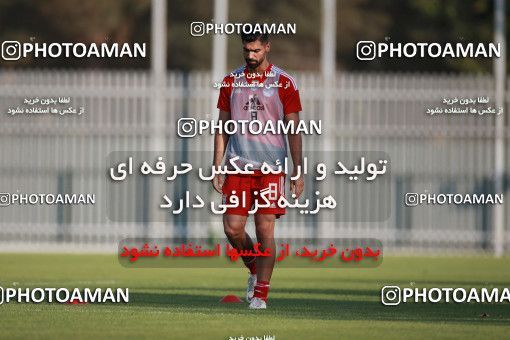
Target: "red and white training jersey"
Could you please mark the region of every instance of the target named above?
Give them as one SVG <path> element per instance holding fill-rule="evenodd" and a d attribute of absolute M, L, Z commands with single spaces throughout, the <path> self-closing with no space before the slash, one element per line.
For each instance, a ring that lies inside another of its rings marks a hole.
<path fill-rule="evenodd" d="M 261 123 L 256 125 L 264 127 L 269 120 L 276 129 L 277 122 L 284 119 L 285 115 L 302 111 L 297 85 L 293 78 L 277 66 L 271 64 L 259 78 L 252 78 L 245 66 L 240 67 L 224 78 L 220 92 L 217 107 L 223 111 L 230 112 L 232 120 L 238 121 L 242 120 L 246 121 L 257 120 Z M 284 165 L 284 159 L 287 155 L 287 146 L 284 134 L 277 133 L 257 134 L 251 134 L 247 128 L 244 135 L 239 127 L 234 135 L 230 135 L 226 151 L 227 160 L 239 155 L 239 159 L 236 164 L 242 168 L 247 163 L 253 164 L 253 169 L 259 169 L 264 161 L 275 169 L 277 164 Z M 280 84 L 280 87 L 270 86 L 273 84 Z M 252 86 L 257 83 L 261 86 Z"/>

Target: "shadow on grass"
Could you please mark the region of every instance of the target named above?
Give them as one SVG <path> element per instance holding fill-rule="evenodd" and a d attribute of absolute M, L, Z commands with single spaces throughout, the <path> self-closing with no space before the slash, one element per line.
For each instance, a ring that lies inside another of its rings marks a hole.
<path fill-rule="evenodd" d="M 363 290 L 333 290 L 311 289 L 305 292 L 312 294 L 324 294 L 347 295 L 360 296 L 357 300 L 345 300 L 309 299 L 300 297 L 292 298 L 271 297 L 268 304 L 268 309 L 263 311 L 252 311 L 248 309 L 246 303 L 232 304 L 222 304 L 218 302 L 223 294 L 215 296 L 197 293 L 183 294 L 146 292 L 142 293 L 131 293 L 130 306 L 177 309 L 181 312 L 220 314 L 231 314 L 252 316 L 256 313 L 262 312 L 265 316 L 285 317 L 289 318 L 327 320 L 359 320 L 429 322 L 434 323 L 441 322 L 471 324 L 475 323 L 480 324 L 507 325 L 510 321 L 510 308 L 505 304 L 472 304 L 440 303 L 435 304 L 419 303 L 409 303 L 396 306 L 383 306 L 379 300 L 378 292 Z M 369 301 L 363 300 L 368 296 L 374 297 L 378 301 Z M 197 289 L 190 290 L 219 291 L 205 288 Z M 298 293 L 291 289 L 284 291 L 290 293 Z M 488 317 L 479 317 L 483 313 L 487 313 Z"/>
<path fill-rule="evenodd" d="M 407 279 L 392 279 L 384 277 L 367 279 L 343 277 L 341 279 L 337 278 L 306 278 L 308 283 L 318 282 L 322 283 L 329 282 L 338 284 L 339 282 L 343 283 L 366 284 L 372 284 L 384 286 L 385 285 L 399 285 L 403 287 L 409 286 L 411 281 L 412 282 L 417 285 L 423 285 L 421 286 L 430 285 L 444 287 L 462 287 L 466 288 L 475 287 L 486 287 L 491 284 L 497 286 L 506 287 L 510 286 L 510 281 L 479 280 L 438 280 L 420 279 L 419 277 Z"/>

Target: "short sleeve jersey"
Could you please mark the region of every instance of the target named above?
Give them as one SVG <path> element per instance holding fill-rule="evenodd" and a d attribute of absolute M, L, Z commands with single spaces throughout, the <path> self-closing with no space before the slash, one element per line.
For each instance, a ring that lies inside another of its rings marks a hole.
<path fill-rule="evenodd" d="M 237 69 L 224 78 L 218 100 L 217 107 L 221 110 L 229 112 L 233 121 L 257 121 L 260 123 L 252 124 L 256 130 L 263 129 L 268 123 L 276 128 L 278 121 L 282 121 L 287 114 L 298 112 L 302 110 L 298 88 L 293 78 L 281 69 L 272 64 L 258 77 L 253 77 L 244 66 Z M 230 136 L 226 150 L 226 159 L 230 159 L 236 156 L 240 157 L 236 164 L 242 168 L 247 163 L 253 164 L 253 169 L 259 169 L 264 161 L 274 168 L 278 163 L 283 165 L 284 159 L 287 155 L 287 146 L 284 133 L 267 133 L 251 134 L 247 128 L 244 135 L 239 127 L 236 133 Z"/>

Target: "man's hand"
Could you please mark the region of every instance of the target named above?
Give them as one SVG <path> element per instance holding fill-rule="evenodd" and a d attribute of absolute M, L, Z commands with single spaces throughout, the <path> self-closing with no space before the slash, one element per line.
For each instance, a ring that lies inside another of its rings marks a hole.
<path fill-rule="evenodd" d="M 301 135 L 299 132 L 295 134 L 288 134 L 288 139 L 290 150 L 291 155 L 294 166 L 293 172 L 291 178 L 297 176 L 297 166 L 301 167 L 302 161 L 302 142 Z M 303 191 L 304 187 L 304 181 L 302 172 L 300 172 L 299 178 L 290 181 L 290 190 L 298 199 Z M 300 120 L 298 111 L 294 113 L 290 113 L 285 115 L 286 122 L 293 122 L 295 126 L 299 124 Z"/>
<path fill-rule="evenodd" d="M 304 189 L 304 181 L 303 176 L 304 175 L 300 174 L 299 178 L 292 180 L 294 179 L 291 179 L 290 184 L 290 189 L 291 193 L 296 195 L 296 198 L 299 198 L 302 193 Z M 295 177 L 297 173 L 298 172 L 294 171 L 291 177 Z"/>
<path fill-rule="evenodd" d="M 213 179 L 212 180 L 212 184 L 214 188 L 218 193 L 223 194 L 222 189 L 222 188 L 224 181 L 224 176 L 220 174 L 221 175 L 215 175 Z"/>
<path fill-rule="evenodd" d="M 229 138 L 229 135 L 224 133 L 220 133 L 218 129 L 215 134 L 214 141 L 213 165 L 215 168 L 221 165 L 222 161 Z M 222 194 L 222 188 L 224 180 L 225 179 L 223 175 L 216 175 L 212 180 L 212 184 L 214 188 L 218 193 Z M 230 112 L 220 110 L 219 114 L 218 123 L 219 124 L 223 125 L 226 121 L 230 120 L 231 115 Z"/>

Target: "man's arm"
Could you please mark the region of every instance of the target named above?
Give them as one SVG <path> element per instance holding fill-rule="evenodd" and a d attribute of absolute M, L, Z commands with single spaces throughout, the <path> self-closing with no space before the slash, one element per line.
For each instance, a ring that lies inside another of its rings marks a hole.
<path fill-rule="evenodd" d="M 298 132 L 294 134 L 289 132 L 288 137 L 290 151 L 294 166 L 292 174 L 292 178 L 297 175 L 297 167 L 299 166 L 301 169 L 299 178 L 294 180 L 291 179 L 290 184 L 290 191 L 297 196 L 296 198 L 300 196 L 303 191 L 304 187 L 303 171 L 302 166 L 302 142 L 301 133 Z M 297 112 L 295 113 L 286 114 L 285 117 L 286 122 L 294 121 L 294 126 L 297 127 L 299 122 L 299 115 Z"/>
<path fill-rule="evenodd" d="M 225 152 L 229 137 L 229 135 L 224 133 L 220 133 L 217 131 L 214 138 L 214 143 L 213 166 L 220 166 Z M 213 187 L 218 193 L 222 194 L 222 190 L 221 188 L 223 183 L 223 179 L 219 176 L 215 176 L 213 179 Z M 223 124 L 225 121 L 230 120 L 231 116 L 230 112 L 220 110 L 218 120 L 219 124 Z"/>

